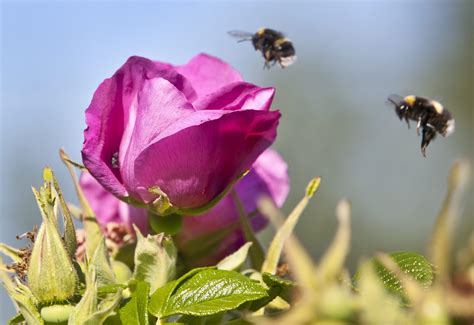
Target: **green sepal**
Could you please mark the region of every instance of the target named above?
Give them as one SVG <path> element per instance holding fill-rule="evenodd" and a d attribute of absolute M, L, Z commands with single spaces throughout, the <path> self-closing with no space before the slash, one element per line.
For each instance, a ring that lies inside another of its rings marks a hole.
<path fill-rule="evenodd" d="M 96 273 L 94 267 L 92 266 L 86 278 L 86 290 L 82 298 L 76 306 L 71 314 L 70 313 L 68 324 L 71 325 L 79 325 L 86 324 L 88 325 L 103 324 L 108 317 L 113 316 L 122 298 L 122 290 L 118 289 L 116 293 L 107 295 L 99 301 L 98 295 L 97 280 Z"/>
<path fill-rule="evenodd" d="M 253 243 L 252 242 L 248 242 L 243 245 L 236 251 L 230 255 L 221 260 L 216 266 L 218 269 L 231 271 L 239 269 L 243 264 L 247 258 L 249 251 L 249 250 Z"/>
<path fill-rule="evenodd" d="M 12 325 L 19 324 L 26 321 L 25 320 L 25 319 L 21 313 L 19 313 L 9 319 L 6 324 L 7 325 Z"/>
<path fill-rule="evenodd" d="M 178 234 L 181 229 L 183 221 L 183 216 L 175 214 L 170 215 L 162 216 L 149 212 L 148 217 L 149 224 L 153 231 L 158 234 L 163 233 L 172 236 Z"/>
<path fill-rule="evenodd" d="M 44 181 L 52 184 L 54 188 L 55 194 L 52 190 L 52 199 L 58 200 L 61 208 L 63 219 L 64 228 L 64 232 L 63 239 L 64 237 L 65 246 L 68 251 L 71 258 L 74 258 L 77 248 L 77 241 L 76 232 L 71 214 L 68 206 L 65 200 L 58 182 L 55 176 L 53 171 L 49 168 L 45 168 L 43 173 Z"/>
<path fill-rule="evenodd" d="M 115 283 L 115 274 L 112 267 L 108 254 L 105 242 L 105 238 L 103 236 L 99 242 L 94 253 L 94 254 L 89 262 L 89 273 L 92 267 L 94 268 L 96 276 L 96 283 L 98 287 L 100 287 L 111 284 Z"/>
<path fill-rule="evenodd" d="M 12 287 L 2 282 L 10 298 L 15 302 L 18 309 L 25 321 L 29 324 L 35 325 L 40 324 L 44 324 L 44 322 L 39 311 L 37 307 L 38 302 L 32 293 L 29 288 L 22 284 L 17 280 L 16 283 L 18 287 Z M 19 318 L 14 317 L 10 320 L 12 321 Z"/>
<path fill-rule="evenodd" d="M 319 187 L 321 181 L 321 177 L 316 177 L 311 180 L 307 186 L 305 194 L 303 198 L 293 210 L 283 224 L 278 230 L 272 240 L 267 252 L 266 257 L 261 268 L 262 273 L 269 272 L 267 273 L 275 274 L 285 243 L 292 234 L 295 227 L 308 203 Z"/>
<path fill-rule="evenodd" d="M 86 233 L 86 252 L 88 256 L 92 256 L 94 253 L 98 244 L 99 244 L 102 234 L 96 218 L 95 214 L 86 198 L 80 185 L 76 174 L 74 168 L 78 167 L 76 166 L 68 156 L 63 149 L 60 149 L 60 155 L 61 159 L 65 164 L 70 174 L 74 184 L 79 202 L 82 210 L 82 215 L 83 227 Z"/>

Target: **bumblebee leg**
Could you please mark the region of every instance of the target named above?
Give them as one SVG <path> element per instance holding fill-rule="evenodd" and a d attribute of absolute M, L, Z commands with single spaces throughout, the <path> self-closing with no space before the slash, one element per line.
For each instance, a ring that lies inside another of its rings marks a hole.
<path fill-rule="evenodd" d="M 429 127 L 423 127 L 422 132 L 422 136 L 421 151 L 424 157 L 426 157 L 426 149 L 429 144 L 436 136 L 436 131 L 433 129 Z"/>
<path fill-rule="evenodd" d="M 405 116 L 405 120 L 407 124 L 408 128 L 409 129 L 410 129 L 410 125 L 409 120 L 407 116 Z"/>
<path fill-rule="evenodd" d="M 417 129 L 416 127 L 417 133 L 418 137 L 420 134 L 419 130 L 421 126 L 421 116 L 418 120 L 417 125 Z"/>

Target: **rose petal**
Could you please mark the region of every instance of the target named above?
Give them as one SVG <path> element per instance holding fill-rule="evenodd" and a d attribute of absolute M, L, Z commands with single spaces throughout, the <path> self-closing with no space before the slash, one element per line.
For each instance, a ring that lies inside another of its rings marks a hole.
<path fill-rule="evenodd" d="M 259 198 L 265 195 L 269 196 L 279 208 L 283 204 L 289 192 L 289 180 L 287 170 L 287 165 L 278 153 L 273 150 L 269 149 L 262 153 L 254 164 L 249 174 L 236 184 L 235 189 L 247 215 L 250 215 L 257 210 L 257 203 Z M 244 243 L 244 236 L 238 223 L 239 216 L 231 195 L 227 195 L 217 206 L 200 216 L 185 218 L 182 230 L 178 237 L 178 243 L 182 245 L 191 240 L 207 234 L 212 235 L 213 232 L 224 229 L 230 225 L 236 224 L 236 229 L 221 242 L 215 251 L 204 259 L 198 261 L 198 265 L 211 265 L 237 249 Z M 256 214 L 251 217 L 251 223 L 255 233 L 264 228 L 267 223 L 267 219 L 260 214 Z"/>
<path fill-rule="evenodd" d="M 217 90 L 222 87 L 234 82 L 242 81 L 241 75 L 229 65 L 223 61 L 215 57 L 205 54 L 199 54 L 193 58 L 186 64 L 176 67 L 176 70 L 192 83 L 198 99 L 203 97 Z"/>
<path fill-rule="evenodd" d="M 104 81 L 96 91 L 89 107 L 86 111 L 86 121 L 87 127 L 84 132 L 84 143 L 82 154 L 84 164 L 94 175 L 105 188 L 116 196 L 126 196 L 127 192 L 122 184 L 120 173 L 112 167 L 112 158 L 119 148 L 124 126 L 124 114 L 121 102 L 119 86 L 117 79 L 113 78 Z"/>
<path fill-rule="evenodd" d="M 278 153 L 275 150 L 269 149 L 262 153 L 255 162 L 252 167 L 255 172 L 267 186 L 269 193 L 268 193 L 278 207 L 281 207 L 287 198 L 290 188 L 288 172 L 288 165 Z"/>
<path fill-rule="evenodd" d="M 86 111 L 86 121 L 87 127 L 84 133 L 85 140 L 82 152 L 84 164 L 108 191 L 119 197 L 123 197 L 129 195 L 123 185 L 119 169 L 112 166 L 112 161 L 118 152 L 120 163 L 124 155 L 119 150 L 121 145 L 128 148 L 129 134 L 134 130 L 127 126 L 134 124 L 136 95 L 145 80 L 158 77 L 166 78 L 190 100 L 196 97 L 194 90 L 188 81 L 181 75 L 176 72 L 171 65 L 156 62 L 140 57 L 131 57 L 110 79 L 106 79 L 96 90 L 90 105 Z"/>
<path fill-rule="evenodd" d="M 170 136 L 163 138 L 147 148 L 138 156 L 135 162 L 134 175 L 137 187 L 142 189 L 141 199 L 148 203 L 157 197 L 147 191 L 154 186 L 159 186 L 168 196 L 172 204 L 185 208 L 199 207 L 207 203 L 220 193 L 235 179 L 251 166 L 255 159 L 268 147 L 272 144 L 276 136 L 276 129 L 280 115 L 277 111 L 269 112 L 250 110 L 229 112 L 216 119 L 201 124 L 186 128 Z M 198 111 L 191 116 L 215 114 L 215 111 Z"/>
<path fill-rule="evenodd" d="M 189 120 L 189 118 L 195 111 L 191 104 L 188 103 L 186 97 L 173 85 L 168 81 L 162 78 L 157 78 L 143 81 L 142 89 L 137 94 L 136 112 L 133 119 L 135 123 L 128 128 L 132 131 L 129 137 L 130 141 L 127 143 L 122 143 L 121 150 L 122 156 L 120 170 L 125 185 L 130 194 L 137 196 L 136 189 L 137 183 L 134 174 L 136 159 L 141 152 L 160 138 L 161 133 L 172 125 L 182 120 Z"/>
<path fill-rule="evenodd" d="M 204 110 L 208 109 L 217 110 L 242 110 L 249 109 L 262 110 L 266 111 L 269 110 L 275 92 L 275 88 L 262 88 L 246 82 L 236 82 L 223 87 L 216 91 L 204 97 L 198 99 L 193 105 L 198 110 Z"/>

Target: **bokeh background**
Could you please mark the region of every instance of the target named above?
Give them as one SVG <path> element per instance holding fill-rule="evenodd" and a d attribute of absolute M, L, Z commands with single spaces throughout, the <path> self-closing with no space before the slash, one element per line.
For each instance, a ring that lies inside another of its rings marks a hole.
<path fill-rule="evenodd" d="M 353 234 L 349 265 L 353 270 L 361 259 L 377 251 L 412 250 L 423 252 L 436 214 L 444 195 L 448 169 L 455 158 L 462 157 L 473 159 L 474 53 L 474 1 L 448 1 L 298 2 L 294 1 L 262 2 L 72 2 L 1 2 L 1 192 L 0 241 L 17 246 L 15 236 L 39 224 L 40 216 L 30 190 L 31 185 L 40 186 L 42 168 L 47 164 L 54 168 L 69 200 L 75 201 L 71 183 L 58 156 L 58 147 L 63 147 L 75 160 L 80 161 L 84 113 L 98 84 L 116 70 L 131 54 L 181 64 L 200 51 L 218 56 L 235 66 L 248 81 L 264 86 L 275 86 L 277 90 L 274 106 L 283 114 L 275 147 L 288 162 L 292 189 L 284 209 L 288 213 L 302 195 L 307 181 L 318 174 L 323 177 L 322 185 L 295 231 L 314 257 L 318 258 L 331 241 L 336 225 L 334 210 L 340 197 L 349 197 L 353 205 Z M 439 138 L 428 147 L 428 158 L 423 158 L 419 148 L 421 140 L 414 131 L 399 121 L 384 99 L 391 93 L 422 95 L 438 99 L 448 107 L 456 118 L 456 132 L 449 138 Z M 263 58 L 247 43 L 237 43 L 225 33 L 230 30 L 256 31 L 262 25 L 284 31 L 295 45 L 299 61 L 288 69 L 263 70 Z M 456 236 L 457 241 L 463 241 L 474 227 L 471 189 Z M 0 289 L 0 322 L 4 322 L 13 312 L 4 291 Z M 267 241 L 272 232 L 268 229 L 262 236 Z"/>

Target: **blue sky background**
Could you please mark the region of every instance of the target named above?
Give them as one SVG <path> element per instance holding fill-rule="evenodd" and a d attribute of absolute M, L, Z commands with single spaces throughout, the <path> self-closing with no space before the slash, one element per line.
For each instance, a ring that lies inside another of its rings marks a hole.
<path fill-rule="evenodd" d="M 248 81 L 264 86 L 275 86 L 277 90 L 274 106 L 283 114 L 275 147 L 287 161 L 292 182 L 292 191 L 284 208 L 287 213 L 301 197 L 307 180 L 316 175 L 323 176 L 321 188 L 295 231 L 316 259 L 327 246 L 335 230 L 334 208 L 341 197 L 351 198 L 353 206 L 353 240 L 349 260 L 351 267 L 378 250 L 412 250 L 423 252 L 437 211 L 444 194 L 448 168 L 456 157 L 473 157 L 474 53 L 474 3 L 467 1 L 395 1 L 297 2 L 293 1 L 259 2 L 79 2 L 1 2 L 1 189 L 0 241 L 18 246 L 15 236 L 39 224 L 40 218 L 29 187 L 41 184 L 41 168 L 48 164 L 54 168 L 69 200 L 75 201 L 71 183 L 57 154 L 61 146 L 76 160 L 80 160 L 84 124 L 84 113 L 98 84 L 113 73 L 131 54 L 179 64 L 201 51 L 220 57 L 236 67 Z M 457 131 L 450 138 L 438 138 L 428 147 L 428 158 L 422 158 L 419 147 L 421 139 L 397 119 L 392 109 L 384 103 L 386 98 L 391 93 L 422 95 L 440 100 L 455 115 Z M 288 69 L 263 70 L 263 60 L 249 43 L 237 43 L 225 33 L 231 29 L 254 31 L 263 26 L 285 31 L 295 44 L 298 61 Z M 473 228 L 472 190 L 469 203 L 464 211 L 457 238 L 462 241 Z M 0 290 L 0 321 L 4 322 L 13 312 L 4 292 Z M 268 239 L 272 231 L 267 231 L 262 238 Z"/>

